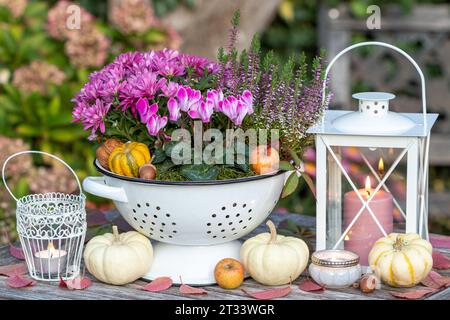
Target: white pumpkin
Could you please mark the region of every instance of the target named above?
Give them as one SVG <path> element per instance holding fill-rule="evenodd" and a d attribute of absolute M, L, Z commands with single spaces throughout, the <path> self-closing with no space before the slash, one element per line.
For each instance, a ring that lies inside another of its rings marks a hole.
<path fill-rule="evenodd" d="M 241 248 L 240 252 L 241 260 L 250 276 L 259 283 L 266 285 L 281 285 L 289 283 L 295 280 L 306 268 L 309 258 L 309 249 L 305 242 L 299 238 L 277 235 L 276 229 L 273 223 L 269 220 L 267 223 L 271 233 L 262 233 L 245 241 Z"/>
<path fill-rule="evenodd" d="M 107 233 L 93 238 L 87 243 L 84 253 L 84 258 L 85 264 L 89 272 L 99 280 L 106 283 L 117 285 L 123 285 L 134 281 L 143 276 L 150 268 L 153 261 L 153 249 L 149 239 L 137 232 L 133 231 L 119 234 L 117 227 L 113 225 L 113 233 Z"/>
<path fill-rule="evenodd" d="M 380 238 L 374 245 L 369 254 L 369 264 L 373 271 L 378 274 L 383 282 L 394 287 L 411 287 L 421 282 L 427 276 L 431 269 L 433 264 L 432 255 L 432 246 L 428 241 L 424 240 L 417 234 L 411 233 L 403 234 L 391 233 L 386 237 Z"/>

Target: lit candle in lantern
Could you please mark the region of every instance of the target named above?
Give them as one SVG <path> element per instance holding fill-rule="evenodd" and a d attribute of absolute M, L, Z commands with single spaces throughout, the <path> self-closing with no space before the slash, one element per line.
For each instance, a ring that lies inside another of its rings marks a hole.
<path fill-rule="evenodd" d="M 382 176 L 384 175 L 384 162 L 382 157 L 380 157 L 378 164 L 378 171 L 381 177 Z"/>
<path fill-rule="evenodd" d="M 373 245 L 383 234 L 377 225 L 370 213 L 366 207 L 346 235 L 344 239 L 344 249 L 350 251 L 357 253 L 360 257 L 360 263 L 364 266 L 368 266 L 368 255 Z M 387 234 L 393 232 L 393 198 L 391 194 L 380 189 L 374 196 L 368 204 L 374 214 Z M 355 191 L 351 191 L 344 194 L 344 229 L 348 226 L 360 210 L 363 205 Z M 357 190 L 365 201 L 372 195 L 374 191 L 371 187 L 370 177 L 368 176 L 365 183 L 365 188 Z"/>
<path fill-rule="evenodd" d="M 56 274 L 60 272 L 64 269 L 66 262 L 67 252 L 64 250 L 55 249 L 53 242 L 50 241 L 48 245 L 46 250 L 39 251 L 34 254 L 35 258 L 34 259 L 36 270 L 44 274 Z"/>

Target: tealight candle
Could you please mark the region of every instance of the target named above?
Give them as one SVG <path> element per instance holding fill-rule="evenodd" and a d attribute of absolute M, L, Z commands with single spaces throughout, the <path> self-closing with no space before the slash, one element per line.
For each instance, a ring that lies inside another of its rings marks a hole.
<path fill-rule="evenodd" d="M 368 266 L 368 255 L 375 242 L 384 235 L 383 234 L 366 207 L 362 213 L 347 233 L 344 239 L 344 249 L 357 253 L 361 260 L 361 265 Z M 386 233 L 388 234 L 393 231 L 393 196 L 389 193 L 383 190 L 379 190 L 374 196 L 368 204 L 371 209 Z M 348 226 L 362 207 L 362 202 L 355 191 L 349 191 L 344 196 L 344 226 Z M 357 190 L 365 201 L 372 195 L 374 191 L 371 187 L 369 175 L 366 180 L 366 184 L 364 189 Z"/>
<path fill-rule="evenodd" d="M 308 270 L 311 277 L 321 286 L 329 288 L 344 288 L 350 286 L 360 278 L 361 274 L 361 267 L 359 264 L 359 259 L 358 255 L 352 252 L 344 250 L 322 250 L 313 253 L 311 257 L 311 263 Z"/>
<path fill-rule="evenodd" d="M 43 274 L 56 274 L 62 271 L 66 263 L 67 252 L 64 250 L 55 249 L 53 242 L 49 242 L 48 246 L 46 250 L 39 251 L 34 254 L 34 258 L 35 266 L 38 271 Z"/>

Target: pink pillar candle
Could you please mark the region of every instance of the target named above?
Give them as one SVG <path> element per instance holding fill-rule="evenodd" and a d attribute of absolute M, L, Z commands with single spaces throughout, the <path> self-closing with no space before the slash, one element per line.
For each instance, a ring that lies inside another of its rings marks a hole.
<path fill-rule="evenodd" d="M 358 254 L 360 258 L 360 264 L 364 266 L 368 266 L 368 255 L 375 242 L 384 235 L 379 228 L 369 211 L 366 207 L 353 225 L 347 234 L 344 239 L 344 249 Z M 387 234 L 393 232 L 393 198 L 391 194 L 380 189 L 368 204 L 372 211 Z M 344 230 L 348 227 L 363 205 L 355 191 L 351 191 L 344 194 Z M 367 200 L 369 196 L 366 189 L 358 189 L 364 200 Z M 372 193 L 374 189 L 368 189 Z"/>

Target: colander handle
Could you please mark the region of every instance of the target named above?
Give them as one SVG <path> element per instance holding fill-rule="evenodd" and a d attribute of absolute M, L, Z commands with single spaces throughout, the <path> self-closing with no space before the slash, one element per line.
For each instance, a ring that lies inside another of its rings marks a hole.
<path fill-rule="evenodd" d="M 2 168 L 2 179 L 5 186 L 5 187 L 15 201 L 19 201 L 18 200 L 14 195 L 8 186 L 6 182 L 6 177 L 5 173 L 7 164 L 11 159 L 17 156 L 25 154 L 40 154 L 48 156 L 58 161 L 68 168 L 75 178 L 79 189 L 80 191 L 80 195 L 82 195 L 82 187 L 80 182 L 79 179 L 74 171 L 66 162 L 59 158 L 54 155 L 50 154 L 46 152 L 34 150 L 26 150 L 28 151 L 23 151 L 15 153 L 9 156 L 5 161 Z"/>
<path fill-rule="evenodd" d="M 330 62 L 325 71 L 323 84 L 322 91 L 322 106 L 325 102 L 326 98 L 326 94 L 327 78 L 331 68 L 334 64 L 341 56 L 350 51 L 356 48 L 366 46 L 379 46 L 389 48 L 399 53 L 405 57 L 414 67 L 420 76 L 421 82 L 422 109 L 423 115 L 423 123 L 424 133 L 427 129 L 427 116 L 426 97 L 426 93 L 425 78 L 423 73 L 419 66 L 410 55 L 401 49 L 388 43 L 376 41 L 369 41 L 365 42 L 361 42 L 350 46 L 344 49 L 335 56 Z"/>
<path fill-rule="evenodd" d="M 128 202 L 128 199 L 124 189 L 120 187 L 116 187 L 105 185 L 103 177 L 93 177 L 89 176 L 83 180 L 83 184 L 84 190 L 92 194 L 112 200 L 122 202 Z"/>

